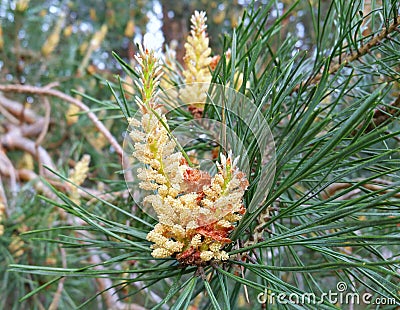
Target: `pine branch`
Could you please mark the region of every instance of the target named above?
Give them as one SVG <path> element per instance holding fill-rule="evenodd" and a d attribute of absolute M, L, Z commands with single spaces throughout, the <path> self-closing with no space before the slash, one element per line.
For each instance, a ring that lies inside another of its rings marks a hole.
<path fill-rule="evenodd" d="M 91 183 L 92 188 L 79 188 L 82 205 L 70 200 L 71 179 L 55 172 L 64 181 L 43 180 L 33 170 L 12 168 L 7 176 L 7 156 L 18 156 L 17 152 L 0 152 L 1 177 L 14 178 L 21 182 L 37 179 L 31 186 L 56 202 L 60 224 L 49 217 L 49 226 L 38 230 L 35 225 L 25 224 L 36 233 L 44 234 L 43 247 L 49 248 L 56 242 L 76 249 L 68 254 L 69 264 L 78 264 L 78 268 L 66 268 L 65 253 L 61 253 L 62 268 L 21 265 L 26 261 L 40 264 L 43 257 L 36 248 L 13 270 L 33 273 L 29 283 L 32 295 L 42 291 L 40 301 L 54 309 L 82 302 L 82 296 L 68 293 L 72 280 L 80 286 L 88 276 L 94 279 L 96 296 L 90 297 L 81 307 L 101 297 L 100 306 L 110 309 L 141 309 L 154 305 L 158 308 L 236 308 L 239 300 L 247 299 L 251 308 L 269 306 L 256 304 L 259 291 L 293 293 L 297 295 L 322 292 L 336 280 L 349 283 L 349 292 L 373 292 L 380 297 L 397 297 L 396 251 L 399 238 L 396 234 L 399 219 L 396 209 L 399 203 L 398 157 L 391 139 L 398 139 L 399 128 L 393 126 L 391 134 L 382 127 L 399 118 L 400 98 L 387 99 L 390 90 L 377 74 L 391 76 L 395 80 L 396 51 L 400 19 L 392 6 L 396 1 L 382 2 L 383 8 L 368 7 L 368 19 L 352 22 L 363 2 L 334 2 L 327 12 L 323 6 L 311 11 L 317 43 L 311 42 L 311 47 L 319 46 L 313 70 L 309 65 L 312 59 L 294 58 L 291 39 L 280 44 L 279 34 L 285 34 L 286 17 L 267 21 L 273 6 L 273 1 L 257 10 L 246 14 L 232 38 L 232 51 L 235 56 L 230 65 L 221 61 L 219 77 L 231 77 L 232 84 L 236 68 L 243 74 L 243 86 L 248 80 L 252 82 L 249 93 L 271 123 L 276 144 L 277 169 L 269 196 L 261 208 L 245 214 L 229 261 L 223 265 L 210 263 L 199 268 L 200 274 L 194 274 L 194 268 L 177 269 L 174 260 L 151 260 L 145 236 L 151 224 L 123 203 L 121 208 L 109 202 L 118 197 L 128 198 L 129 192 L 120 189 L 123 181 L 108 177 L 109 191 L 103 194 Z M 39 106 L 40 112 L 8 99 L 0 94 L 0 111 L 3 115 L 4 133 L 0 140 L 12 136 L 21 141 L 29 141 L 30 154 L 43 160 L 37 153 L 45 137 L 53 132 L 47 132 L 50 110 L 48 103 Z M 92 111 L 115 109 L 116 105 L 106 103 L 95 110 L 63 92 L 52 89 L 55 84 L 40 87 L 17 85 L 0 85 L 0 91 L 32 94 L 44 98 L 56 97 L 87 113 L 89 118 L 122 158 L 122 150 L 110 131 L 101 127 L 102 123 Z M 50 291 L 34 287 L 44 276 L 74 277 Z M 231 130 L 246 142 L 254 139 L 239 121 L 221 117 Z M 256 145 L 249 141 L 248 153 L 249 161 L 259 164 Z M 374 26 L 374 35 L 360 34 L 363 20 Z M 324 64 L 320 64 L 322 53 L 331 47 L 335 52 Z M 371 64 L 382 66 L 382 71 L 368 75 Z M 369 134 L 348 140 L 352 132 L 358 132 L 362 129 Z M 252 186 L 246 194 L 246 203 L 253 201 L 254 191 Z M 254 168 L 254 185 L 261 184 L 258 171 Z M 334 86 L 338 91 L 319 106 Z M 342 305 L 332 305 L 325 301 L 321 308 L 332 309 Z M 122 110 L 129 111 L 125 99 L 118 104 Z M 134 294 L 143 294 L 145 304 L 140 304 Z M 386 20 L 387 29 L 380 29 L 381 18 Z M 17 143 L 16 149 L 26 152 L 26 146 Z M 311 73 L 304 78 L 302 68 L 308 68 Z M 69 225 L 72 232 L 69 236 L 62 233 Z M 303 93 L 295 99 L 289 96 L 296 91 Z M 22 211 L 30 216 L 30 204 Z M 179 123 L 189 120 L 179 114 Z M 217 112 L 207 115 L 218 120 Z M 339 39 L 330 47 L 331 37 Z M 202 275 L 205 281 L 197 281 L 197 275 Z M 45 151 L 52 156 L 48 143 Z M 317 84 L 319 88 L 311 89 L 310 84 Z M 366 77 L 356 84 L 362 73 Z M 64 141 L 75 146 L 77 141 Z M 214 278 L 212 267 L 219 273 Z M 276 303 L 273 307 L 282 308 L 286 307 Z M 84 262 L 91 264 L 80 269 Z M 61 240 L 56 237 L 62 231 Z M 346 66 L 356 70 L 346 70 Z M 362 215 L 366 220 L 358 220 Z"/>
<path fill-rule="evenodd" d="M 388 35 L 395 31 L 399 32 L 398 28 L 400 24 L 400 14 L 388 28 L 384 27 L 379 34 L 374 37 L 367 42 L 354 52 L 349 55 L 341 55 L 337 57 L 334 61 L 332 61 L 327 72 L 331 75 L 339 71 L 342 67 L 346 66 L 355 61 L 361 59 L 365 55 L 370 52 L 371 48 L 380 45 L 383 40 L 388 38 Z M 298 92 L 300 88 L 316 84 L 322 79 L 323 75 L 322 73 L 318 73 L 317 75 L 305 82 L 297 85 L 292 91 L 292 93 Z M 361 39 L 360 41 L 362 42 L 368 38 L 369 36 Z M 324 72 L 324 69 L 320 70 Z M 343 61 L 341 59 L 344 57 Z"/>

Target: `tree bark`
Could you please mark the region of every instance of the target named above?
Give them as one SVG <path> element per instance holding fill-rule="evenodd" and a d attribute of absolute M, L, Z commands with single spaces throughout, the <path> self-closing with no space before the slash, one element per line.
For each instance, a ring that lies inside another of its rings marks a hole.
<path fill-rule="evenodd" d="M 165 42 L 168 44 L 174 40 L 175 40 L 177 44 L 176 49 L 176 58 L 183 66 L 183 58 L 185 54 L 185 50 L 184 45 L 189 30 L 189 26 L 188 24 L 191 13 L 190 7 L 187 3 L 183 2 L 166 0 L 162 0 L 163 20 L 163 24 L 162 29 L 165 38 Z M 171 19 L 168 15 L 169 12 L 174 14 Z"/>

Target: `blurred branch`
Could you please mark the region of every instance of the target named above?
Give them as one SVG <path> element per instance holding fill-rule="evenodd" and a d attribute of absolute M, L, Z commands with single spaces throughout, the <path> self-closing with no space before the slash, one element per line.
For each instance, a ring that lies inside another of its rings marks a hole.
<path fill-rule="evenodd" d="M 383 124 L 387 121 L 391 119 L 393 120 L 397 118 L 396 117 L 400 115 L 400 94 L 395 101 L 390 104 L 385 106 L 381 108 L 378 108 L 374 110 L 374 114 L 372 119 L 365 130 L 365 133 L 371 132 L 373 130 Z M 355 136 L 359 130 L 360 130 L 364 127 L 364 123 L 361 123 L 350 135 Z M 394 136 L 393 138 L 398 141 L 400 141 L 398 137 Z M 386 134 L 391 134 L 387 132 L 386 132 Z"/>
<path fill-rule="evenodd" d="M 103 193 L 97 192 L 92 189 L 86 189 L 85 188 L 86 192 L 80 189 L 78 189 L 78 194 L 79 192 L 80 197 L 84 198 L 88 200 L 87 203 L 88 206 L 97 202 L 100 200 L 105 200 L 109 202 L 113 201 L 119 197 L 126 199 L 129 197 L 129 190 L 127 189 L 123 191 L 114 192 L 110 193 Z"/>
<path fill-rule="evenodd" d="M 42 129 L 35 143 L 36 155 L 37 157 L 39 162 L 41 162 L 40 157 L 39 148 L 43 141 L 47 133 L 49 124 L 50 122 L 51 106 L 47 97 L 43 97 L 44 104 L 45 108 L 45 120 L 43 124 Z M 43 176 L 43 166 L 39 164 L 39 174 Z"/>
<path fill-rule="evenodd" d="M 41 118 L 35 123 L 31 124 L 22 124 L 19 126 L 18 127 L 21 132 L 22 136 L 27 137 L 34 137 L 38 135 L 43 131 L 45 119 Z"/>
<path fill-rule="evenodd" d="M 9 112 L 18 118 L 21 118 L 28 123 L 35 123 L 38 119 L 38 115 L 37 117 L 36 113 L 29 109 L 26 109 L 23 104 L 5 97 L 0 94 L 0 105 L 7 109 Z M 0 89 L 2 86 L 4 85 L 0 85 Z"/>
<path fill-rule="evenodd" d="M 386 122 L 390 118 L 398 116 L 400 113 L 400 94 L 395 101 L 388 106 L 386 106 L 381 109 L 376 109 L 374 113 L 373 119 L 371 123 L 366 129 L 366 133 L 371 131 L 375 128 Z"/>
<path fill-rule="evenodd" d="M 354 186 L 354 183 L 334 183 L 329 186 L 320 194 L 323 199 L 327 199 L 332 196 L 337 192 Z M 390 192 L 389 190 L 385 190 L 386 187 L 379 185 L 366 183 L 368 184 L 360 184 L 360 187 L 364 188 L 371 191 L 380 191 L 381 194 L 384 194 Z M 361 192 L 361 188 L 357 188 L 344 195 L 337 199 L 343 200 L 347 199 Z M 375 182 L 390 186 L 392 184 L 384 180 L 374 180 Z M 392 197 L 400 198 L 400 192 L 396 192 Z M 362 182 L 362 180 L 356 180 L 356 182 Z"/>
<path fill-rule="evenodd" d="M 0 112 L 5 118 L 9 123 L 17 125 L 19 124 L 19 120 L 16 118 L 15 118 L 13 114 L 12 114 L 5 108 L 0 104 Z"/>
<path fill-rule="evenodd" d="M 8 203 L 7 198 L 5 194 L 5 192 L 2 179 L 0 173 L 0 209 L 2 205 L 7 213 L 7 211 Z M 1 218 L 1 214 L 2 210 L 0 210 L 0 220 Z"/>
<path fill-rule="evenodd" d="M 57 196 L 51 191 L 49 187 L 42 182 L 40 178 L 34 171 L 27 169 L 18 169 L 16 171 L 18 178 L 22 181 L 29 182 L 34 181 L 34 187 L 37 192 L 42 194 L 47 197 L 54 200 L 57 200 Z"/>
<path fill-rule="evenodd" d="M 19 49 L 18 51 L 15 47 L 11 47 L 10 51 L 14 54 L 18 54 L 26 61 L 36 61 L 40 60 L 41 56 L 42 55 L 38 52 L 31 49 L 26 49 L 19 47 Z"/>
<path fill-rule="evenodd" d="M 86 112 L 89 118 L 93 123 L 98 130 L 102 133 L 112 146 L 121 159 L 123 155 L 123 150 L 117 141 L 111 133 L 90 109 L 90 108 L 80 101 L 60 91 L 56 90 L 46 87 L 37 87 L 28 85 L 10 84 L 8 85 L 0 85 L 0 91 L 7 92 L 27 93 L 34 94 L 52 96 L 59 98 L 65 101 L 75 105 L 81 109 L 82 111 Z"/>
<path fill-rule="evenodd" d="M 39 164 L 43 164 L 54 170 L 55 168 L 52 160 L 50 156 L 44 148 L 40 146 L 37 146 L 35 142 L 22 136 L 18 129 L 11 130 L 0 138 L 0 143 L 4 148 L 11 149 L 17 149 L 22 150 L 32 155 L 38 160 Z"/>
<path fill-rule="evenodd" d="M 60 298 L 64 288 L 65 277 L 63 277 L 58 283 L 58 285 L 57 290 L 51 303 L 48 309 L 49 310 L 57 310 L 59 305 Z M 60 250 L 62 265 L 63 268 L 67 268 L 66 253 L 65 249 L 61 247 L 60 246 Z"/>
<path fill-rule="evenodd" d="M 0 144 L 0 173 L 4 175 L 6 173 L 8 174 L 10 181 L 10 189 L 12 193 L 16 193 L 17 191 L 17 178 L 15 173 L 14 172 L 14 167 L 11 161 L 7 156 Z"/>

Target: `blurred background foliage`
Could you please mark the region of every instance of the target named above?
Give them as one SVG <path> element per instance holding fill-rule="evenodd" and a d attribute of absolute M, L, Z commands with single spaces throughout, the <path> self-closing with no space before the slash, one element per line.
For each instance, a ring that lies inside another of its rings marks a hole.
<path fill-rule="evenodd" d="M 247 2 L 227 1 L 125 1 L 121 0 L 101 1 L 92 0 L 88 1 L 3 1 L 0 7 L 1 30 L 0 49 L 0 83 L 11 83 L 42 86 L 56 81 L 66 93 L 81 92 L 94 98 L 112 98 L 109 89 L 101 82 L 104 78 L 115 82 L 115 74 L 125 75 L 123 69 L 111 54 L 114 51 L 128 63 L 133 63 L 133 56 L 137 50 L 135 44 L 144 40 L 149 47 L 165 50 L 165 42 L 171 43 L 176 47 L 178 59 L 182 62 L 184 50 L 183 45 L 190 27 L 189 22 L 190 16 L 195 9 L 207 10 L 211 44 L 217 52 L 222 50 L 222 34 L 237 24 Z M 50 130 L 55 132 L 46 140 L 62 158 L 62 163 L 74 156 L 77 147 L 83 147 L 82 153 L 88 151 L 79 141 L 85 139 L 90 147 L 100 151 L 101 156 L 108 156 L 109 152 L 101 153 L 104 144 L 95 132 L 81 130 L 90 125 L 82 118 L 74 125 L 74 120 L 65 116 L 80 112 L 60 101 L 53 111 L 54 119 L 63 120 L 56 126 L 51 126 Z M 38 99 L 33 96 L 21 95 L 19 100 L 30 106 L 38 106 Z M 75 145 L 62 144 L 57 148 L 60 135 L 62 140 L 76 141 Z M 111 119 L 106 122 L 108 127 L 119 126 L 114 124 Z M 79 100 L 83 96 L 75 94 Z M 96 163 L 96 153 L 92 156 Z"/>

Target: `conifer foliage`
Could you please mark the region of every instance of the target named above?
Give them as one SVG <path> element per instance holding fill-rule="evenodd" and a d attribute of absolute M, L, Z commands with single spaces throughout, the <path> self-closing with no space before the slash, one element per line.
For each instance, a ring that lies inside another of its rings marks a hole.
<path fill-rule="evenodd" d="M 400 195 L 400 66 L 400 8 L 398 0 L 332 1 L 255 1 L 248 4 L 236 28 L 220 36 L 222 50 L 215 49 L 207 32 L 207 13 L 202 11 L 193 11 L 183 59 L 177 59 L 171 44 L 162 54 L 137 44 L 134 62 L 114 53 L 121 75 L 102 77 L 100 72 L 93 73 L 101 91 L 94 96 L 87 94 L 84 87 L 71 96 L 49 85 L 26 85 L 0 80 L 0 104 L 3 127 L 0 156 L 1 188 L 12 188 L 0 192 L 0 239 L 1 277 L 0 308 L 169 309 L 318 309 L 359 308 L 390 309 L 399 307 Z M 65 145 L 55 124 L 51 124 L 54 101 L 59 100 L 74 115 L 64 118 L 73 141 L 57 150 L 57 145 Z M 41 50 L 44 57 L 50 57 L 59 43 L 61 19 Z M 43 109 L 36 109 L 18 102 L 24 96 L 39 96 Z M 59 155 L 75 153 L 72 169 Z M 84 58 L 76 72 L 83 74 L 90 67 Z M 47 144 L 42 141 L 49 133 L 60 138 Z M 7 199 L 18 186 L 22 186 L 21 195 Z M 99 29 L 100 41 L 107 37 L 107 27 Z M 78 143 L 76 131 L 85 135 L 85 140 Z M 215 88 L 224 90 L 217 96 L 210 95 Z M 22 15 L 25 1 L 17 1 Z M 82 117 L 91 122 L 90 130 L 84 124 Z M 220 143 L 210 140 L 212 130 Z M 0 25 L 0 49 L 4 34 Z M 263 147 L 274 148 L 266 156 Z M 182 140 L 183 134 L 192 134 L 190 139 Z M 13 170 L 4 169 L 10 162 Z M 249 110 L 243 118 L 237 116 Z"/>

